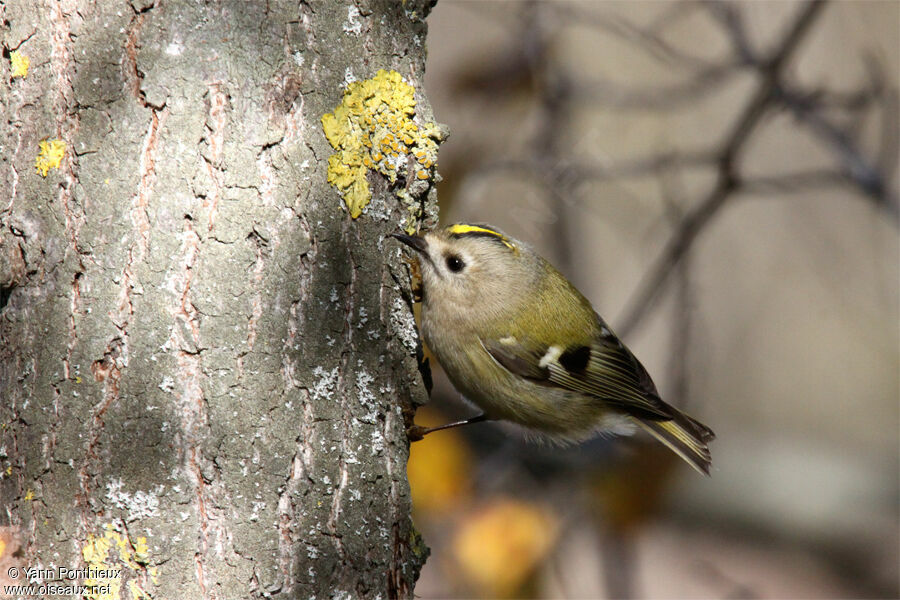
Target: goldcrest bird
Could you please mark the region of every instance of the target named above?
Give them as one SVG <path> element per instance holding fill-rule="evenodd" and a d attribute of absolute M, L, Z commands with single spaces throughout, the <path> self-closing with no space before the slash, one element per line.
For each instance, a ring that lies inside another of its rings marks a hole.
<path fill-rule="evenodd" d="M 558 442 L 578 442 L 599 432 L 630 433 L 638 424 L 702 473 L 709 474 L 711 459 L 707 443 L 716 437 L 709 428 L 662 401 L 646 369 L 620 341 L 587 300 L 559 271 L 525 244 L 488 225 L 456 224 L 420 235 L 393 234 L 418 254 L 422 281 L 421 332 L 425 342 L 457 389 L 484 412 L 473 418 L 429 429 L 417 428 L 410 433 L 413 440 L 440 429 L 487 420 L 508 420 Z"/>

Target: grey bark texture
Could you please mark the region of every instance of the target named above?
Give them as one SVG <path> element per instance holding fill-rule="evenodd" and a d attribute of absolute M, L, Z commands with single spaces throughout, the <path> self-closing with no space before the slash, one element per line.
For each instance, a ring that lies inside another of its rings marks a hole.
<path fill-rule="evenodd" d="M 386 238 L 407 214 L 382 176 L 370 172 L 373 205 L 354 221 L 325 175 L 332 149 L 322 132 L 321 117 L 339 105 L 350 73 L 363 80 L 382 68 L 396 70 L 417 89 L 417 119 L 432 120 L 422 89 L 428 0 L 338 2 L 146 0 L 14 0 L 0 5 L 0 300 L 0 531 L 6 542 L 0 561 L 21 566 L 107 567 L 121 572 L 110 597 L 197 598 L 306 597 L 409 597 L 427 551 L 411 526 L 404 417 L 427 396 L 415 356 L 416 338 L 410 307 L 400 294 L 408 279 L 397 243 Z M 39 141 L 56 137 L 68 144 L 64 159 L 43 178 L 35 169 Z M 13 50 L 31 58 L 27 78 L 10 77 Z M 417 196 L 433 220 L 436 202 L 431 187 Z"/>

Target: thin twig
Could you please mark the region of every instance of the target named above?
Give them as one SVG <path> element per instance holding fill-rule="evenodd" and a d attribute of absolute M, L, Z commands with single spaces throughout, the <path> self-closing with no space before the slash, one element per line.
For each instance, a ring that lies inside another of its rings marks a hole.
<path fill-rule="evenodd" d="M 813 110 L 798 94 L 782 89 L 781 94 L 785 104 L 798 121 L 809 127 L 813 133 L 828 144 L 844 168 L 846 174 L 873 202 L 878 208 L 884 210 L 892 219 L 896 225 L 900 226 L 900 207 L 895 193 L 890 190 L 882 172 L 877 166 L 869 162 L 848 134 L 837 127 L 817 111 Z"/>
<path fill-rule="evenodd" d="M 743 24 L 737 5 L 731 2 L 716 2 L 706 1 L 702 4 L 707 8 L 710 15 L 723 26 L 734 51 L 744 64 L 754 64 L 757 60 L 757 53 L 752 47 Z"/>
<path fill-rule="evenodd" d="M 811 170 L 764 176 L 759 176 L 741 179 L 740 192 L 751 194 L 791 193 L 804 192 L 821 189 L 832 189 L 838 186 L 857 187 L 856 182 L 851 179 L 846 172 L 832 169 L 809 169 Z"/>
<path fill-rule="evenodd" d="M 574 5 L 557 5 L 556 10 L 560 17 L 570 22 L 593 27 L 615 37 L 631 43 L 638 50 L 642 51 L 662 63 L 691 69 L 704 70 L 714 65 L 702 58 L 685 52 L 666 41 L 655 29 L 662 25 L 669 26 L 678 19 L 688 16 L 689 12 L 686 10 L 690 5 L 686 3 L 674 3 L 661 14 L 656 27 L 642 28 L 614 14 L 582 9 Z"/>
<path fill-rule="evenodd" d="M 580 100 L 611 109 L 626 110 L 673 110 L 707 96 L 726 85 L 739 74 L 740 63 L 732 61 L 713 65 L 698 72 L 687 80 L 669 85 L 657 85 L 644 88 L 627 89 L 620 83 L 609 81 L 594 81 L 577 85 L 574 92 Z"/>
<path fill-rule="evenodd" d="M 650 156 L 613 162 L 609 164 L 567 163 L 561 168 L 575 173 L 580 178 L 586 180 L 601 180 L 639 178 L 649 176 L 655 176 L 667 169 L 674 168 L 685 169 L 710 168 L 715 166 L 718 156 L 715 151 L 707 150 L 666 152 Z"/>

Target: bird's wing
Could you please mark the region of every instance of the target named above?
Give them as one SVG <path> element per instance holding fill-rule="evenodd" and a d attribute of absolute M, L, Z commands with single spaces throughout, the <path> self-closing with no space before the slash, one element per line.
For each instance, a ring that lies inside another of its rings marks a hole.
<path fill-rule="evenodd" d="M 558 387 L 598 398 L 632 416 L 650 420 L 665 420 L 673 418 L 673 409 L 661 400 L 646 370 L 599 318 L 601 326 L 593 341 L 568 346 L 537 344 L 531 340 L 508 336 L 497 339 L 481 339 L 482 346 L 502 367 L 513 373 L 539 384 Z"/>

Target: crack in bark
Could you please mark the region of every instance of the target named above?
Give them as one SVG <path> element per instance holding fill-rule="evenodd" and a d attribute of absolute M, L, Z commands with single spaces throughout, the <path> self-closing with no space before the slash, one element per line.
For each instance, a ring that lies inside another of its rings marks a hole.
<path fill-rule="evenodd" d="M 343 391 L 340 395 L 341 403 L 342 425 L 340 449 L 338 460 L 339 475 L 337 488 L 334 493 L 327 525 L 342 565 L 347 565 L 347 557 L 341 537 L 338 533 L 338 519 L 342 509 L 343 493 L 347 485 L 349 477 L 346 455 L 348 450 L 347 443 L 350 436 L 351 425 L 349 421 L 351 411 L 348 405 L 352 392 L 346 382 L 346 374 L 351 371 L 349 364 L 350 357 L 354 355 L 353 328 L 352 318 L 355 308 L 354 301 L 358 276 L 357 267 L 350 244 L 344 244 L 347 251 L 347 260 L 350 271 L 350 281 L 346 292 L 345 323 L 345 349 L 342 353 L 337 385 L 337 389 Z M 342 238 L 347 239 L 349 226 L 346 218 L 342 224 Z"/>
<path fill-rule="evenodd" d="M 25 495 L 24 455 L 20 451 L 16 427 L 7 427 L 11 439 L 12 451 L 10 458 L 11 465 L 16 467 L 13 471 L 16 488 L 16 497 L 21 498 Z M 13 510 L 17 506 L 12 503 L 4 507 L 6 522 L 11 526 L 21 527 L 22 521 L 18 512 Z M 27 561 L 33 564 L 36 557 L 34 543 L 35 539 L 33 529 L 27 542 L 23 544 Z M 20 418 L 18 406 L 14 398 L 8 403 L 10 416 L 7 422 L 11 424 L 17 422 Z M 22 372 L 21 365 L 23 359 L 19 356 L 14 356 L 15 364 L 14 372 Z M 18 458 L 18 464 L 12 465 L 14 456 Z M 34 358 L 31 363 L 34 364 Z"/>
<path fill-rule="evenodd" d="M 136 13 L 132 18 L 126 30 L 126 39 L 124 47 L 124 55 L 123 62 L 124 78 L 126 86 L 133 96 L 144 102 L 141 86 L 143 77 L 137 66 L 137 47 L 138 43 L 137 38 L 144 19 L 144 14 L 140 13 Z"/>
<path fill-rule="evenodd" d="M 147 207 L 155 179 L 155 155 L 158 139 L 158 133 L 168 114 L 168 110 L 161 111 L 151 110 L 149 127 L 145 136 L 139 163 L 140 175 L 138 189 L 132 200 L 131 220 L 133 225 L 134 240 L 128 251 L 126 262 L 122 274 L 122 282 L 119 293 L 118 314 L 114 315 L 113 323 L 118 333 L 109 341 L 103 358 L 93 363 L 91 369 L 96 380 L 104 383 L 104 394 L 108 400 L 108 405 L 119 400 L 119 384 L 122 372 L 129 359 L 129 336 L 128 327 L 134 315 L 134 307 L 131 295 L 135 278 L 134 270 L 136 265 L 146 259 L 149 249 L 150 220 Z"/>
<path fill-rule="evenodd" d="M 155 168 L 156 150 L 159 138 L 159 131 L 163 126 L 169 113 L 168 109 L 157 110 L 151 109 L 149 126 L 144 137 L 139 164 L 140 175 L 138 189 L 132 199 L 131 220 L 134 227 L 136 243 L 131 246 L 128 268 L 132 267 L 134 261 L 141 261 L 145 259 L 149 248 L 149 237 L 151 227 L 148 208 L 149 200 L 155 181 Z M 133 256 L 135 247 L 138 251 L 138 257 Z M 126 275 L 131 275 L 130 271 L 126 271 Z"/>
<path fill-rule="evenodd" d="M 56 116 L 56 137 L 65 140 L 70 146 L 78 130 L 79 121 L 78 113 L 69 109 L 75 106 L 73 79 L 75 64 L 70 46 L 72 42 L 70 17 L 78 12 L 76 3 L 71 0 L 53 2 L 50 67 L 56 82 L 56 92 L 53 102 L 53 111 Z M 76 178 L 74 172 L 74 152 L 65 152 L 61 168 L 66 184 L 60 186 L 58 197 L 65 215 L 65 230 L 75 256 L 81 261 L 76 242 L 81 225 L 85 217 L 83 209 L 80 216 L 76 216 L 70 206 L 72 199 L 72 191 Z"/>
<path fill-rule="evenodd" d="M 137 66 L 137 58 L 138 36 L 145 17 L 144 12 L 135 12 L 130 21 L 126 29 L 126 37 L 124 46 L 123 65 L 123 78 L 127 88 L 133 96 L 146 106 L 146 102 L 141 91 L 141 87 L 143 75 L 139 70 Z"/>
<path fill-rule="evenodd" d="M 176 397 L 181 418 L 182 441 L 181 446 L 187 477 L 194 487 L 194 505 L 199 525 L 198 538 L 198 549 L 194 556 L 196 577 L 203 598 L 215 598 L 209 589 L 205 556 L 210 551 L 210 532 L 212 525 L 210 520 L 206 487 L 207 483 L 202 467 L 204 460 L 199 446 L 205 435 L 203 430 L 208 429 L 205 398 L 202 387 L 201 343 L 199 329 L 199 313 L 190 301 L 191 287 L 194 271 L 200 248 L 200 239 L 193 227 L 192 220 L 187 216 L 184 220 L 183 241 L 183 255 L 180 277 L 180 289 L 176 287 L 176 303 L 172 310 L 174 321 L 167 344 L 177 348 L 175 378 L 179 385 Z M 179 325 L 188 325 L 186 330 Z"/>
<path fill-rule="evenodd" d="M 207 134 L 204 138 L 208 145 L 209 157 L 200 152 L 213 186 L 212 193 L 203 198 L 203 207 L 208 210 L 208 217 L 207 232 L 211 233 L 214 227 L 220 201 L 224 187 L 225 174 L 223 163 L 226 123 L 227 118 L 226 111 L 231 96 L 221 90 L 221 82 L 212 82 L 208 86 L 209 109 L 206 122 Z"/>
<path fill-rule="evenodd" d="M 262 206 L 275 206 L 275 201 L 274 190 L 277 179 L 277 175 L 272 166 L 271 160 L 269 156 L 273 148 L 281 144 L 284 138 L 267 145 L 261 149 L 257 157 L 256 165 L 261 182 L 257 189 L 261 202 Z"/>
<path fill-rule="evenodd" d="M 72 66 L 72 53 L 68 45 L 72 42 L 69 18 L 73 14 L 77 14 L 76 2 L 72 0 L 60 0 L 52 3 L 52 12 L 51 57 L 50 66 L 56 80 L 57 88 L 53 103 L 54 112 L 57 116 L 57 136 L 62 136 L 66 118 L 69 114 L 69 107 L 74 105 L 72 98 L 74 92 L 70 70 Z"/>
<path fill-rule="evenodd" d="M 147 101 L 145 93 L 141 89 L 143 83 L 144 75 L 137 65 L 137 51 L 139 47 L 138 38 L 147 13 L 156 7 L 158 3 L 154 2 L 138 11 L 132 6 L 133 14 L 126 29 L 126 34 L 122 64 L 123 78 L 126 88 L 132 96 L 136 98 L 143 107 L 156 110 L 164 108 L 165 102 L 158 106 L 154 106 Z"/>
<path fill-rule="evenodd" d="M 403 572 L 403 548 L 408 545 L 408 541 L 403 539 L 400 533 L 400 517 L 398 513 L 398 507 L 400 503 L 400 494 L 391 459 L 391 453 L 385 452 L 386 471 L 390 481 L 390 502 L 391 512 L 390 519 L 392 523 L 392 550 L 390 567 L 387 572 L 389 597 L 395 598 L 404 597 L 410 593 Z M 388 433 L 391 429 L 393 420 L 396 414 L 394 410 L 388 410 L 385 415 L 384 426 L 384 439 L 391 439 Z"/>
<path fill-rule="evenodd" d="M 69 312 L 68 324 L 69 328 L 66 354 L 63 360 L 64 379 L 68 380 L 72 378 L 70 372 L 70 367 L 72 355 L 77 341 L 77 329 L 76 316 L 79 312 L 80 290 L 80 280 L 84 271 L 76 271 L 73 276 L 71 287 L 72 288 Z"/>
<path fill-rule="evenodd" d="M 65 140 L 70 146 L 80 128 L 78 112 L 71 109 L 75 106 L 73 78 L 76 67 L 72 49 L 73 40 L 71 33 L 73 19 L 80 19 L 76 2 L 68 0 L 52 3 L 50 18 L 52 24 L 50 69 L 56 85 L 52 106 L 56 119 L 56 137 Z M 74 203 L 73 192 L 76 181 L 74 152 L 66 152 L 59 168 L 65 182 L 59 185 L 57 199 L 64 215 L 65 237 L 70 246 L 71 254 L 77 262 L 72 277 L 66 350 L 62 360 L 65 380 L 72 379 L 71 360 L 78 338 L 76 317 L 80 312 L 80 280 L 86 269 L 77 243 L 80 230 L 86 217 L 83 207 L 79 207 Z M 77 474 L 80 489 L 75 499 L 80 509 L 81 525 L 85 536 L 89 529 L 91 464 L 96 458 L 95 448 L 103 425 L 102 416 L 108 405 L 108 397 L 91 410 L 84 458 Z M 54 420 L 49 424 L 52 433 L 58 425 L 58 396 L 60 392 L 58 385 L 54 384 Z M 38 518 L 33 514 L 33 528 Z"/>
<path fill-rule="evenodd" d="M 118 313 L 113 322 L 118 331 L 122 344 L 123 363 L 127 364 L 129 353 L 129 339 L 128 326 L 134 314 L 134 308 L 132 298 L 133 281 L 136 279 L 134 271 L 136 265 L 146 259 L 149 251 L 149 237 L 151 228 L 148 210 L 149 197 L 155 182 L 155 156 L 159 133 L 168 115 L 168 109 L 160 111 L 151 110 L 149 127 L 144 137 L 139 164 L 140 174 L 138 189 L 131 201 L 132 208 L 130 215 L 133 226 L 134 241 L 128 251 L 126 262 L 122 274 L 122 283 L 119 294 Z"/>
<path fill-rule="evenodd" d="M 94 415 L 95 419 L 100 417 L 113 402 L 118 400 L 119 394 L 118 388 L 121 376 L 121 369 L 125 366 L 124 359 L 124 339 L 115 336 L 109 343 L 102 358 L 93 362 L 91 366 L 91 371 L 96 381 L 104 384 L 104 400 Z M 99 436 L 99 430 L 95 434 Z"/>
<path fill-rule="evenodd" d="M 250 283 L 255 292 L 251 301 L 251 314 L 248 320 L 247 353 L 252 352 L 258 335 L 256 327 L 257 323 L 262 315 L 262 293 L 261 284 L 263 279 L 264 263 L 263 252 L 264 240 L 254 231 L 250 235 L 254 243 L 256 256 L 253 268 L 251 271 L 252 277 Z M 239 359 L 243 357 L 243 353 Z"/>
<path fill-rule="evenodd" d="M 70 112 L 70 107 L 75 105 L 72 79 L 74 68 L 71 46 L 72 42 L 69 19 L 76 9 L 74 2 L 54 2 L 51 19 L 53 26 L 51 37 L 51 67 L 56 83 L 56 93 L 53 103 L 53 110 L 57 117 L 57 137 L 71 142 L 78 130 L 78 112 Z M 79 311 L 80 287 L 79 282 L 81 275 L 85 270 L 77 244 L 78 234 L 85 219 L 83 208 L 80 215 L 75 215 L 72 205 L 72 190 L 76 179 L 74 171 L 74 154 L 68 151 L 63 158 L 62 169 L 66 184 L 59 186 L 58 199 L 64 212 L 66 237 L 70 243 L 73 255 L 78 261 L 77 270 L 73 275 L 69 322 L 69 337 L 63 363 L 64 377 L 69 380 L 71 357 L 77 340 L 76 317 Z"/>
<path fill-rule="evenodd" d="M 313 453 L 313 430 L 314 416 L 309 389 L 298 390 L 303 400 L 303 416 L 300 433 L 296 440 L 295 454 L 291 462 L 291 470 L 286 480 L 277 504 L 279 516 L 279 563 L 284 578 L 283 590 L 289 594 L 292 592 L 296 578 L 294 574 L 294 565 L 296 557 L 296 535 L 297 523 L 294 518 L 296 513 L 294 503 L 292 499 L 299 489 L 303 478 L 311 472 Z M 299 324 L 304 316 L 304 308 L 308 301 L 312 275 L 312 266 L 317 255 L 317 242 L 310 234 L 309 225 L 302 216 L 298 215 L 302 227 L 311 243 L 309 251 L 300 258 L 301 274 L 299 280 L 299 298 L 291 303 L 288 324 L 288 334 L 284 341 L 282 353 L 283 359 L 282 374 L 285 381 L 285 393 L 289 394 L 293 390 L 301 387 L 294 375 L 296 370 L 294 346 L 299 334 Z M 293 401 L 287 398 L 286 404 Z"/>
<path fill-rule="evenodd" d="M 155 154 L 159 131 L 168 113 L 165 109 L 159 115 L 152 109 L 150 123 L 141 152 L 139 188 L 132 200 L 131 220 L 134 226 L 134 241 L 128 251 L 126 263 L 123 269 L 117 314 L 111 315 L 118 334 L 108 341 L 103 357 L 91 363 L 91 372 L 97 382 L 103 383 L 103 399 L 92 412 L 90 426 L 83 464 L 78 473 L 81 491 L 85 498 L 89 498 L 97 475 L 91 473 L 91 465 L 98 460 L 95 449 L 104 430 L 103 414 L 120 399 L 120 386 L 123 370 L 127 366 L 129 358 L 129 337 L 128 326 L 135 312 L 131 296 L 135 265 L 145 259 L 148 253 L 150 224 L 147 209 L 148 197 L 155 179 Z M 78 283 L 82 272 L 76 272 L 73 282 L 73 296 L 70 314 L 71 340 L 64 366 L 66 379 L 70 378 L 69 367 L 71 356 L 77 337 L 75 318 L 80 292 Z M 86 529 L 88 522 L 87 513 L 90 509 L 86 501 L 82 507 L 82 518 Z"/>
<path fill-rule="evenodd" d="M 15 202 L 19 180 L 19 175 L 15 165 L 15 160 L 9 160 L 12 181 L 10 199 L 7 205 L 0 213 L 10 213 Z M 13 157 L 21 156 L 22 152 L 21 150 L 23 137 L 20 129 L 19 131 L 18 129 L 16 146 L 12 154 Z M 12 125 L 13 121 L 11 120 L 8 122 Z"/>
<path fill-rule="evenodd" d="M 184 220 L 184 227 L 183 238 L 185 251 L 183 267 L 183 285 L 180 293 L 178 306 L 176 310 L 176 319 L 189 326 L 190 332 L 190 340 L 185 339 L 183 331 L 177 327 L 172 332 L 178 332 L 181 339 L 176 340 L 183 354 L 196 356 L 200 351 L 199 314 L 190 299 L 191 286 L 198 254 L 200 249 L 200 239 L 193 227 L 191 218 L 187 217 Z"/>
<path fill-rule="evenodd" d="M 59 400 L 61 394 L 57 385 L 53 384 L 53 396 L 52 405 L 53 419 L 50 424 L 49 431 L 44 441 L 43 453 L 45 464 L 44 468 L 45 472 L 52 472 L 52 462 L 51 458 L 56 447 L 57 443 L 57 433 L 59 422 Z"/>
<path fill-rule="evenodd" d="M 403 576 L 402 548 L 407 542 L 401 538 L 399 524 L 401 517 L 398 513 L 398 507 L 400 503 L 400 492 L 391 452 L 385 452 L 385 468 L 389 481 L 390 505 L 391 509 L 390 520 L 392 524 L 392 547 L 391 562 L 387 573 L 389 598 L 397 598 L 408 595 L 408 587 Z M 390 330 L 390 310 L 389 285 L 382 284 L 380 288 L 379 301 L 379 314 L 380 322 L 385 324 L 385 329 Z M 385 413 L 385 417 L 383 423 L 382 434 L 385 440 L 391 440 L 390 432 L 393 426 L 393 421 L 397 414 L 395 410 L 396 406 L 392 405 Z M 393 281 L 393 273 L 386 261 L 382 267 L 382 282 Z M 391 395 L 396 394 L 389 383 L 382 391 L 383 394 Z M 401 352 L 405 354 L 406 350 L 401 347 Z M 395 395 L 395 401 L 400 399 Z"/>
<path fill-rule="evenodd" d="M 200 528 L 198 534 L 198 550 L 194 553 L 195 567 L 195 574 L 200 590 L 202 599 L 213 598 L 209 593 L 204 556 L 209 550 L 209 519 L 206 511 L 205 490 L 205 485 L 197 458 L 198 452 L 196 447 L 192 447 L 189 452 L 188 467 L 189 476 L 195 487 L 195 504 Z"/>
<path fill-rule="evenodd" d="M 80 500 L 82 521 L 85 533 L 89 530 L 89 515 L 91 509 L 89 500 L 91 496 L 92 486 L 97 475 L 91 472 L 91 465 L 99 460 L 96 451 L 104 426 L 103 416 L 108 409 L 119 398 L 119 384 L 121 376 L 121 342 L 120 338 L 114 338 L 109 345 L 103 359 L 94 362 L 90 368 L 96 380 L 104 383 L 103 399 L 92 409 L 86 446 L 83 462 L 78 472 L 78 477 L 81 494 Z"/>

